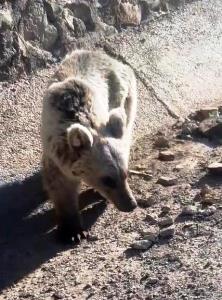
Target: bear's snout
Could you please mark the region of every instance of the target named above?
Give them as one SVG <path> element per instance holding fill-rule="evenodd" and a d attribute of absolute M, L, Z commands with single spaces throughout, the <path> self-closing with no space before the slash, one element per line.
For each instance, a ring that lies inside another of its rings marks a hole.
<path fill-rule="evenodd" d="M 115 205 L 118 209 L 119 210 L 123 212 L 130 212 L 134 210 L 137 206 L 137 203 L 127 183 L 123 186 L 125 187 L 118 193 L 118 197 L 113 201 Z"/>
<path fill-rule="evenodd" d="M 137 203 L 135 199 L 133 198 L 134 199 L 124 200 L 125 199 L 120 200 L 120 201 L 119 205 L 116 205 L 119 210 L 123 212 L 131 212 L 137 207 Z"/>

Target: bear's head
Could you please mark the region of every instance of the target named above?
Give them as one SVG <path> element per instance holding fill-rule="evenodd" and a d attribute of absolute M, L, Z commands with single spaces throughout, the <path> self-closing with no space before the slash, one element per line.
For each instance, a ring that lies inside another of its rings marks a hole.
<path fill-rule="evenodd" d="M 114 136 L 110 135 L 106 136 L 100 136 L 97 132 L 78 123 L 72 124 L 67 130 L 67 139 L 70 150 L 78 154 L 78 160 L 73 165 L 73 171 L 72 169 L 73 176 L 79 176 L 87 184 L 91 186 L 95 189 L 108 200 L 110 200 L 120 211 L 127 212 L 132 211 L 137 205 L 127 181 L 128 169 L 128 159 L 125 154 L 125 149 L 124 140 L 120 131 L 120 127 L 122 126 L 122 120 L 118 119 L 117 115 L 110 114 L 110 119 L 107 125 L 107 131 L 111 129 Z"/>

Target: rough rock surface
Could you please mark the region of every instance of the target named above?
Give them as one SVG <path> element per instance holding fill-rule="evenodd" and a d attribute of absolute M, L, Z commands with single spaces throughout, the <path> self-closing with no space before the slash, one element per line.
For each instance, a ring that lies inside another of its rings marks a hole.
<path fill-rule="evenodd" d="M 123 0 L 102 1 L 93 0 L 89 1 L 83 0 L 62 1 L 54 0 L 5 0 L 0 2 L 0 81 L 11 80 L 17 79 L 20 74 L 33 72 L 40 67 L 45 67 L 50 63 L 61 58 L 70 50 L 79 47 L 91 48 L 95 43 L 109 35 L 117 34 L 117 28 L 120 30 L 122 25 L 127 26 L 132 25 L 136 26 L 140 25 L 142 18 L 146 18 L 151 14 L 152 6 L 148 5 L 151 9 L 144 9 L 144 1 L 128 0 Z M 157 0 L 157 8 L 162 6 Z"/>

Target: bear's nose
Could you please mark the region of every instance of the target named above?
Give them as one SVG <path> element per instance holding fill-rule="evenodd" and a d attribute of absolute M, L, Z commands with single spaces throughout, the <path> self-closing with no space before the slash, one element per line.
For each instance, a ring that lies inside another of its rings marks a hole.
<path fill-rule="evenodd" d="M 135 199 L 134 198 L 130 198 L 129 200 L 128 198 L 126 202 L 126 200 L 121 202 L 121 205 L 118 207 L 120 211 L 125 212 L 131 212 L 137 207 L 137 203 Z"/>

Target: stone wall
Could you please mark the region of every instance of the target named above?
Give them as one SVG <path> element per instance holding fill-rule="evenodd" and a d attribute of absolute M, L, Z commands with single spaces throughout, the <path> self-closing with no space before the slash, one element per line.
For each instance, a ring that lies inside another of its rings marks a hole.
<path fill-rule="evenodd" d="M 0 0 L 0 81 L 17 79 L 19 74 L 33 72 L 36 68 L 48 66 L 46 64 L 52 63 L 64 56 L 69 51 L 77 47 L 85 47 L 87 43 L 90 44 L 102 37 L 109 35 L 115 34 L 122 28 L 129 26 L 137 26 L 148 19 L 152 11 L 162 12 L 166 13 L 168 10 L 167 0 L 69 0 L 65 1 L 53 0 Z M 183 0 L 171 0 L 177 4 Z"/>

